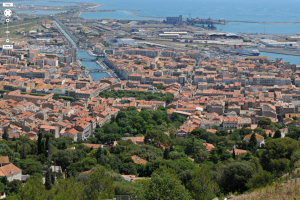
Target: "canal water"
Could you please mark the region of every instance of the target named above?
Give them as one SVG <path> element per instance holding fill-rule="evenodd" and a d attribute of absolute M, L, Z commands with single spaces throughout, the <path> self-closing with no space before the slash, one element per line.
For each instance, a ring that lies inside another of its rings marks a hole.
<path fill-rule="evenodd" d="M 91 60 L 97 58 L 94 56 L 92 56 L 85 51 L 80 50 L 77 46 L 76 44 L 72 39 L 62 28 L 56 21 L 54 21 L 58 28 L 63 32 L 65 36 L 77 49 L 77 57 L 79 58 L 83 58 L 92 59 L 90 60 L 82 60 L 81 62 L 83 66 L 87 69 L 98 69 L 101 67 L 95 62 Z M 106 77 L 110 77 L 107 73 L 99 72 L 93 72 L 91 73 L 90 73 L 94 81 L 98 81 L 103 78 Z"/>

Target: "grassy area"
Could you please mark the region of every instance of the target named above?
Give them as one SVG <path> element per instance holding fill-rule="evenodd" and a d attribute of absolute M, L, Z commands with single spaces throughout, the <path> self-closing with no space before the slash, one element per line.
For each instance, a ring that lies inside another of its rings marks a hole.
<path fill-rule="evenodd" d="M 274 185 L 265 188 L 259 189 L 251 193 L 238 196 L 234 197 L 233 200 L 264 200 L 268 199 L 277 200 L 287 200 L 300 199 L 300 189 L 299 191 L 300 184 L 300 180 L 296 179 L 282 183 L 282 184 L 275 183 Z"/>

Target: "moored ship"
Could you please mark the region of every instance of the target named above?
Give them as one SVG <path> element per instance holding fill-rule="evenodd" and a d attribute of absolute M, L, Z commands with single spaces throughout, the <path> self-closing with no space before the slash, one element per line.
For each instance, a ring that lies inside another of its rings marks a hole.
<path fill-rule="evenodd" d="M 241 46 L 237 47 L 236 44 L 232 50 L 235 51 L 241 55 L 244 55 L 257 56 L 260 54 L 259 50 L 255 49 L 246 49 Z"/>

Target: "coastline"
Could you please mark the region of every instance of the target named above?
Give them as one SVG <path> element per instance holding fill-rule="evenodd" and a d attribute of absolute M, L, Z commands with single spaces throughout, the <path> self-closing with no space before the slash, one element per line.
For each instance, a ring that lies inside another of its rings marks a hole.
<path fill-rule="evenodd" d="M 88 9 L 92 9 L 97 8 L 103 6 L 102 4 L 95 4 L 97 5 L 92 5 L 92 6 L 85 8 Z M 85 11 L 81 9 L 76 13 L 75 13 L 73 17 L 80 17 L 83 11 L 84 13 Z M 81 4 L 83 2 L 78 2 L 78 4 Z"/>

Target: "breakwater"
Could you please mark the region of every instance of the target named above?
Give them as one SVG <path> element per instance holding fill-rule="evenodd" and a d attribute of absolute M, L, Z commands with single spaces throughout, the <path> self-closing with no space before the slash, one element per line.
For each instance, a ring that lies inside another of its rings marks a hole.
<path fill-rule="evenodd" d="M 263 23 L 268 24 L 300 24 L 300 22 L 274 22 L 258 21 L 246 21 L 230 20 L 225 20 L 226 23 L 232 22 L 245 23 L 260 23 L 265 24 Z"/>
<path fill-rule="evenodd" d="M 126 10 L 127 12 L 133 15 L 141 17 L 152 18 L 156 18 L 163 19 L 166 17 L 162 17 L 150 16 L 145 16 L 137 14 L 133 12 L 131 11 L 133 10 Z"/>
<path fill-rule="evenodd" d="M 300 51 L 296 49 L 292 49 L 280 48 L 258 48 L 259 51 L 264 52 L 272 53 L 281 54 L 289 55 L 300 56 Z"/>

